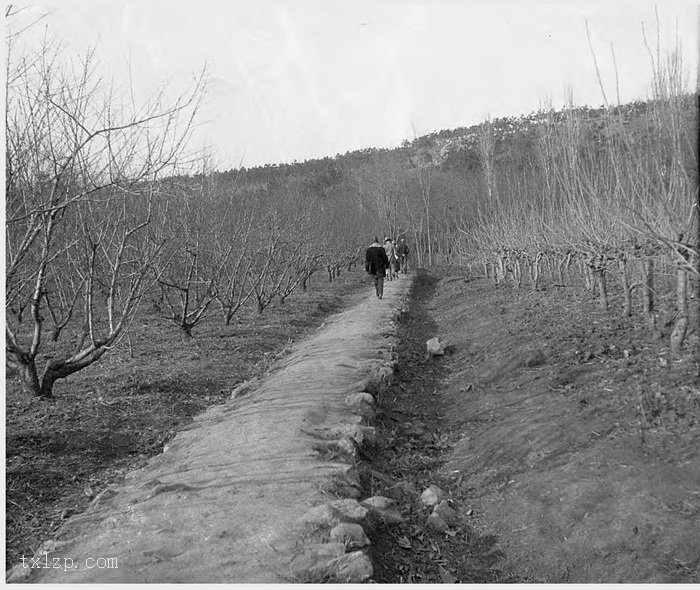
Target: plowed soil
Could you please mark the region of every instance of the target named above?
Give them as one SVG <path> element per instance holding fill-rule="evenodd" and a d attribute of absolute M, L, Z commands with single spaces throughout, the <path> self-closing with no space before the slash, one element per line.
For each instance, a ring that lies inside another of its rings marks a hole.
<path fill-rule="evenodd" d="M 416 287 L 412 309 L 403 326 L 399 379 L 381 401 L 383 446 L 365 470 L 366 485 L 381 494 L 397 482 L 407 482 L 418 494 L 432 484 L 442 487 L 460 522 L 441 533 L 425 525 L 429 510 L 420 506 L 415 493 L 401 503 L 407 522 L 373 534 L 376 582 L 599 582 L 700 582 L 700 386 L 692 353 L 698 334 L 690 335 L 686 354 L 672 358 L 666 342 L 645 330 L 639 317 L 623 318 L 617 312 L 618 302 L 613 295 L 610 311 L 602 312 L 584 289 L 554 287 L 537 292 L 495 286 L 489 281 L 452 274 L 440 280 L 424 274 Z M 425 341 L 438 335 L 446 346 L 446 356 L 427 358 Z"/>

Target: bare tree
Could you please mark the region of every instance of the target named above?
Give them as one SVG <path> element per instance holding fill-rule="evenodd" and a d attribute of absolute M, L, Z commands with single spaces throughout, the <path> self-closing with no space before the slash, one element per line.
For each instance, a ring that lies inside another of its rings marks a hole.
<path fill-rule="evenodd" d="M 172 179 L 167 183 L 168 203 L 167 212 L 161 216 L 164 237 L 168 241 L 167 255 L 161 258 L 156 268 L 157 280 L 161 290 L 162 312 L 170 319 L 176 322 L 186 336 L 191 338 L 193 329 L 205 316 L 219 296 L 221 287 L 228 288 L 225 282 L 226 273 L 229 269 L 229 259 L 240 249 L 235 234 L 231 235 L 230 228 L 232 203 L 223 199 L 217 186 L 216 179 L 204 161 L 201 173 L 192 178 Z"/>
<path fill-rule="evenodd" d="M 305 290 L 309 279 L 323 264 L 326 254 L 337 246 L 330 224 L 334 208 L 325 206 L 325 196 L 311 195 L 296 185 L 290 184 L 281 191 L 271 191 L 257 203 L 256 224 L 249 241 L 251 263 L 247 268 L 246 290 L 250 290 L 258 312 L 262 313 L 278 296 L 281 304 L 300 286 Z"/>
<path fill-rule="evenodd" d="M 293 290 L 313 273 L 314 265 L 319 263 L 321 257 L 316 255 L 309 246 L 307 238 L 308 232 L 308 215 L 303 211 L 292 217 L 289 212 L 271 211 L 262 227 L 258 231 L 258 241 L 251 253 L 252 264 L 247 269 L 247 288 L 251 290 L 256 303 L 258 313 L 262 313 L 272 302 L 276 296 L 280 297 L 283 303 Z"/>
<path fill-rule="evenodd" d="M 242 219 L 227 238 L 234 246 L 221 268 L 219 288 L 216 293 L 216 299 L 220 303 L 225 323 L 228 327 L 235 315 L 252 296 L 253 291 L 245 280 L 254 265 L 249 243 L 252 229 L 252 215 L 246 219 Z"/>
<path fill-rule="evenodd" d="M 149 268 L 164 246 L 150 231 L 154 201 L 158 198 L 153 182 L 164 172 L 172 169 L 183 149 L 202 93 L 201 78 L 195 81 L 192 92 L 166 107 L 159 96 L 143 107 L 120 101 L 97 75 L 94 53 L 89 51 L 73 64 L 60 59 L 59 47 L 46 41 L 36 55 L 17 57 L 12 52 L 16 35 L 8 36 L 8 71 L 6 87 L 6 326 L 7 361 L 19 371 L 24 389 L 32 395 L 51 398 L 54 382 L 93 364 L 123 336 L 147 287 Z M 47 329 L 55 343 L 42 371 L 37 368 L 45 349 Z M 77 340 L 67 333 L 68 325 L 78 325 Z"/>

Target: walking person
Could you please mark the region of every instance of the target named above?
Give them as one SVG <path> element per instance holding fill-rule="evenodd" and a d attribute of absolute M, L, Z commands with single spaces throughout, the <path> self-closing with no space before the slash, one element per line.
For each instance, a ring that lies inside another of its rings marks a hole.
<path fill-rule="evenodd" d="M 365 262 L 365 270 L 374 277 L 374 282 L 376 294 L 380 300 L 383 296 L 383 289 L 384 279 L 386 275 L 386 270 L 389 266 L 389 261 L 384 248 L 379 242 L 377 237 L 374 237 L 374 241 L 366 251 Z"/>
<path fill-rule="evenodd" d="M 404 275 L 407 271 L 407 261 L 409 253 L 409 248 L 403 236 L 396 247 L 396 252 L 398 259 L 400 268 Z"/>
<path fill-rule="evenodd" d="M 385 237 L 384 242 L 384 248 L 387 255 L 389 261 L 388 272 L 388 277 L 390 281 L 398 277 L 396 270 L 397 257 L 394 244 L 390 237 Z"/>

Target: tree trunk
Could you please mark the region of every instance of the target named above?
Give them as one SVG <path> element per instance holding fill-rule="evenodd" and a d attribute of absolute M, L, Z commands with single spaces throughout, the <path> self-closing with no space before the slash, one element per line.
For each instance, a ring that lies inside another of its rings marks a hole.
<path fill-rule="evenodd" d="M 537 291 L 539 286 L 540 266 L 541 254 L 538 253 L 532 263 L 531 284 L 532 291 Z"/>
<path fill-rule="evenodd" d="M 629 283 L 629 279 L 627 269 L 627 262 L 626 258 L 622 258 L 619 262 L 623 292 L 624 303 L 623 314 L 626 318 L 631 316 L 632 302 L 631 291 L 632 293 L 632 288 Z"/>
<path fill-rule="evenodd" d="M 554 271 L 556 263 L 556 259 L 552 256 L 544 255 L 543 253 L 542 258 L 544 266 L 540 268 L 540 273 L 547 274 L 552 280 L 554 283 Z"/>
<path fill-rule="evenodd" d="M 41 385 L 34 359 L 24 359 L 21 361 L 17 361 L 16 364 L 20 376 L 22 388 L 25 393 L 32 396 L 37 397 L 52 398 L 52 393 L 50 389 L 47 396 Z"/>
<path fill-rule="evenodd" d="M 567 258 L 563 258 L 557 265 L 558 277 L 558 284 L 561 286 L 565 286 L 565 282 L 563 269 L 566 263 L 567 263 Z"/>
<path fill-rule="evenodd" d="M 41 383 L 41 387 L 38 396 L 44 399 L 51 399 L 53 396 L 53 387 L 55 383 L 59 377 L 52 372 L 45 372 Z"/>
<path fill-rule="evenodd" d="M 499 278 L 501 283 L 506 284 L 507 263 L 504 256 L 500 255 L 498 258 L 498 264 Z"/>
<path fill-rule="evenodd" d="M 584 264 L 583 271 L 585 282 L 586 290 L 594 294 L 595 294 L 595 283 L 593 279 L 593 275 L 592 271 L 590 267 Z"/>
<path fill-rule="evenodd" d="M 648 327 L 656 333 L 656 323 L 654 311 L 654 262 L 652 258 L 645 258 L 643 262 L 643 271 L 644 275 L 643 286 L 643 311 Z"/>
<path fill-rule="evenodd" d="M 53 361 L 47 364 L 41 377 L 39 378 L 34 359 L 24 359 L 18 363 L 23 390 L 30 395 L 44 399 L 53 399 L 53 387 L 56 381 L 69 376 L 98 361 L 108 349 L 104 346 L 99 346 L 79 360 L 69 362 L 59 361 Z"/>
<path fill-rule="evenodd" d="M 670 337 L 670 343 L 672 354 L 681 354 L 683 343 L 686 337 L 688 321 L 688 306 L 687 295 L 688 273 L 684 268 L 677 269 L 677 304 L 678 312 L 674 327 Z"/>
<path fill-rule="evenodd" d="M 598 301 L 599 309 L 605 312 L 608 308 L 608 299 L 605 270 L 601 268 L 592 270 L 595 284 L 598 290 Z"/>

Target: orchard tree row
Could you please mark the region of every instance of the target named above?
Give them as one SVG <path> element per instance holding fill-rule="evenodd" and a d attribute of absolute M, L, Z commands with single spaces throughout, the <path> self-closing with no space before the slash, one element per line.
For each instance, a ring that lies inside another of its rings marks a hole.
<path fill-rule="evenodd" d="M 638 309 L 652 332 L 661 335 L 657 319 L 662 312 L 672 327 L 667 340 L 673 353 L 680 353 L 690 329 L 691 316 L 696 324 L 698 294 L 689 289 L 700 279 L 698 255 L 698 95 L 687 93 L 680 83 L 680 60 L 675 56 L 666 66 L 656 63 L 654 73 L 654 98 L 645 104 L 610 107 L 596 112 L 572 107 L 560 112 L 544 112 L 528 126 L 527 134 L 507 139 L 508 147 L 500 147 L 493 125 L 488 121 L 480 130 L 478 147 L 483 188 L 470 213 L 465 210 L 458 226 L 457 248 L 463 263 L 480 265 L 496 284 L 509 283 L 538 289 L 546 276 L 555 285 L 581 284 L 597 299 L 601 310 L 609 310 L 608 281 L 617 280 L 622 295 L 619 310 L 627 317 Z M 527 143 L 528 149 L 512 153 L 518 142 Z M 691 295 L 696 302 L 692 309 L 688 306 Z M 670 300 L 662 311 L 661 303 Z"/>
<path fill-rule="evenodd" d="M 194 81 L 189 92 L 167 103 L 163 95 L 137 106 L 130 97 L 123 99 L 97 75 L 94 54 L 88 53 L 79 60 L 66 62 L 59 45 L 46 42 L 36 54 L 17 56 L 13 51 L 17 38 L 10 33 L 8 47 L 6 139 L 6 360 L 19 373 L 25 391 L 37 397 L 51 398 L 54 383 L 98 361 L 126 335 L 140 305 L 148 298 L 163 316 L 173 320 L 187 337 L 205 316 L 216 313 L 228 325 L 244 304 L 254 305 L 260 314 L 275 300 L 282 304 L 298 288 L 305 290 L 313 273 L 326 270 L 330 279 L 359 258 L 362 242 L 351 212 L 342 217 L 320 198 L 323 192 L 312 182 L 287 179 L 256 191 L 240 190 L 237 175 L 214 174 L 205 159 L 189 150 L 190 135 L 204 91 L 204 75 Z"/>

